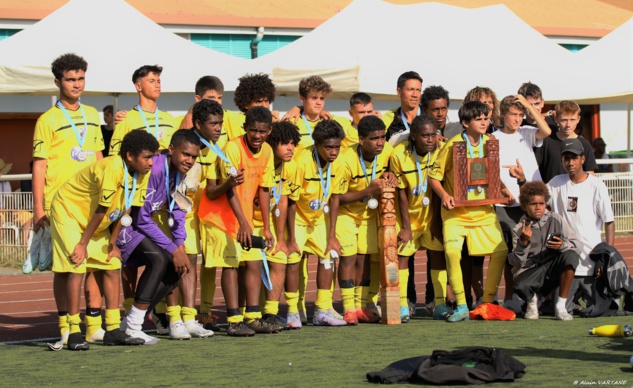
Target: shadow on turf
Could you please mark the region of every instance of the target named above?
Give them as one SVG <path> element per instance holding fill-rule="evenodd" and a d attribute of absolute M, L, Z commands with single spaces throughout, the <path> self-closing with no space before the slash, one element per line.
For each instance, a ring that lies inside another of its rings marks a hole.
<path fill-rule="evenodd" d="M 519 359 L 524 356 L 529 357 L 550 358 L 570 360 L 575 359 L 581 361 L 589 361 L 609 363 L 622 363 L 622 354 L 616 354 L 594 353 L 590 351 L 555 349 L 548 349 L 545 352 L 543 348 L 524 347 L 522 348 L 514 348 L 502 347 L 501 350 L 510 355 Z M 618 349 L 608 345 L 608 348 L 615 350 L 625 350 L 629 351 L 631 349 L 630 344 L 624 344 L 629 341 L 622 339 L 615 339 L 618 343 L 614 344 Z"/>

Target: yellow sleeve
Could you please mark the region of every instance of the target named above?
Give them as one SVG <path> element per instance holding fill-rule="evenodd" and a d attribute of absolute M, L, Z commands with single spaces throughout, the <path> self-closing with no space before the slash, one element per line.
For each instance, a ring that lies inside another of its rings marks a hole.
<path fill-rule="evenodd" d="M 120 148 L 123 137 L 130 131 L 128 123 L 130 119 L 129 116 L 134 111 L 130 110 L 132 111 L 128 111 L 128 116 L 122 121 L 115 125 L 115 127 L 111 141 L 110 145 L 109 156 L 119 155 Z"/>
<path fill-rule="evenodd" d="M 116 193 L 124 183 L 121 178 L 123 174 L 123 168 L 117 163 L 111 163 L 103 168 L 101 172 L 97 173 L 95 177 L 99 186 L 99 205 L 110 209 L 113 200 L 116 195 Z M 128 179 L 124 175 L 123 179 Z M 128 193 L 124 193 L 125 196 Z"/>
<path fill-rule="evenodd" d="M 145 201 L 148 185 L 149 179 L 151 172 L 146 174 L 139 174 L 137 181 L 137 190 L 133 199 L 133 206 L 139 207 L 143 206 Z"/>
<path fill-rule="evenodd" d="M 274 155 L 271 149 L 270 155 L 266 163 L 266 167 L 263 174 L 261 183 L 260 183 L 259 187 L 272 188 L 275 184 L 275 176 L 274 159 Z"/>
<path fill-rule="evenodd" d="M 404 148 L 396 147 L 397 150 L 403 152 L 393 152 L 390 158 L 390 166 L 391 172 L 393 172 L 396 177 L 398 181 L 397 188 L 401 189 L 405 189 L 407 187 L 403 172 L 401 163 L 401 159 L 404 155 Z"/>
<path fill-rule="evenodd" d="M 429 173 L 429 177 L 436 180 L 443 181 L 446 174 L 452 170 L 452 142 L 449 142 L 442 147 L 439 152 L 431 170 Z"/>
<path fill-rule="evenodd" d="M 332 189 L 331 194 L 342 194 L 346 193 L 349 185 L 349 179 L 345 178 L 349 175 L 345 173 L 346 168 L 345 164 L 337 159 L 332 166 L 332 176 L 331 181 Z"/>
<path fill-rule="evenodd" d="M 305 175 L 305 164 L 301 157 L 298 161 L 296 167 L 293 181 L 297 188 L 296 190 L 292 191 L 289 195 L 290 199 L 296 202 L 300 199 L 301 187 L 303 187 L 303 183 Z"/>
<path fill-rule="evenodd" d="M 39 117 L 36 123 L 34 134 L 33 143 L 33 157 L 45 159 L 49 159 L 49 152 L 51 145 L 53 131 L 48 124 L 47 112 Z"/>
<path fill-rule="evenodd" d="M 218 178 L 222 183 L 230 178 L 230 168 L 234 166 L 239 169 L 239 167 L 241 164 L 241 158 L 240 151 L 236 142 L 229 141 L 224 148 L 223 152 L 229 161 L 228 163 L 218 157 Z"/>
<path fill-rule="evenodd" d="M 295 182 L 296 167 L 296 163 L 292 160 L 284 163 L 284 169 L 282 179 L 283 179 L 282 188 L 282 195 L 289 196 L 295 191 L 297 191 L 298 186 Z"/>

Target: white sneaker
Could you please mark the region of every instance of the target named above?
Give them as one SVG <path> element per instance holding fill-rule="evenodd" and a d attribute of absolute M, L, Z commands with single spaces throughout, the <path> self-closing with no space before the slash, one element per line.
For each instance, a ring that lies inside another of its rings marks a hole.
<path fill-rule="evenodd" d="M 524 319 L 532 320 L 536 320 L 539 318 L 538 305 L 537 303 L 532 303 L 532 302 L 527 304 L 526 313 L 525 311 Z"/>
<path fill-rule="evenodd" d="M 342 315 L 336 311 L 333 307 L 331 307 L 327 310 L 329 314 L 339 320 L 344 320 L 344 319 L 343 315 Z"/>
<path fill-rule="evenodd" d="M 170 323 L 169 328 L 169 334 L 171 339 L 178 340 L 187 340 L 191 339 L 191 335 L 189 333 L 182 320 L 178 320 Z"/>
<path fill-rule="evenodd" d="M 564 321 L 572 321 L 574 317 L 565 310 L 564 309 L 560 310 L 557 309 L 555 312 L 555 317 L 557 320 Z"/>
<path fill-rule="evenodd" d="M 140 338 L 144 340 L 144 345 L 153 345 L 160 341 L 159 340 L 158 338 L 147 335 L 146 333 L 141 330 L 133 330 L 128 328 L 125 332 L 128 335 L 135 338 Z"/>
<path fill-rule="evenodd" d="M 86 342 L 91 343 L 98 343 L 103 342 L 104 334 L 105 336 L 105 331 L 103 328 L 99 328 L 98 330 L 93 333 L 90 337 L 86 336 Z"/>
<path fill-rule="evenodd" d="M 211 330 L 206 330 L 198 321 L 194 320 L 190 320 L 184 323 L 185 327 L 192 338 L 203 338 L 212 337 L 215 333 Z"/>
<path fill-rule="evenodd" d="M 159 316 L 156 312 L 152 312 L 151 316 L 151 320 L 154 325 L 155 325 L 157 332 L 157 334 L 162 335 L 170 334 L 169 333 L 169 328 L 167 324 L 167 319 L 165 314 L 160 314 L 163 316 Z"/>
<path fill-rule="evenodd" d="M 61 341 L 63 345 L 66 345 L 68 341 L 68 338 L 70 333 L 69 328 L 62 333 L 60 341 Z"/>

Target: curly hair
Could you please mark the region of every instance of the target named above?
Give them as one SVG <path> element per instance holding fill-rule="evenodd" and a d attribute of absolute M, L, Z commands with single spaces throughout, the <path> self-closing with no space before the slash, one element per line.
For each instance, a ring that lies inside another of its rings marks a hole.
<path fill-rule="evenodd" d="M 326 96 L 330 94 L 333 90 L 330 84 L 326 82 L 319 76 L 311 76 L 301 80 L 299 86 L 299 92 L 300 96 L 306 98 L 310 92 L 320 92 L 325 94 Z"/>
<path fill-rule="evenodd" d="M 415 118 L 411 124 L 410 129 L 410 134 L 414 136 L 420 133 L 424 125 L 430 124 L 437 131 L 437 124 L 434 118 L 430 116 L 423 113 Z"/>
<path fill-rule="evenodd" d="M 358 124 L 358 136 L 364 138 L 370 135 L 370 133 L 375 131 L 387 129 L 384 123 L 379 117 L 372 115 L 362 117 Z"/>
<path fill-rule="evenodd" d="M 132 78 L 133 83 L 135 84 L 140 80 L 138 79 L 143 78 L 147 76 L 148 74 L 153 73 L 160 75 L 161 74 L 163 69 L 161 66 L 155 65 L 144 65 L 134 71 Z"/>
<path fill-rule="evenodd" d="M 201 147 L 202 144 L 199 137 L 193 131 L 186 129 L 180 129 L 173 133 L 170 143 L 173 147 L 179 147 L 182 143 L 186 142 L 196 146 Z"/>
<path fill-rule="evenodd" d="M 192 111 L 192 121 L 194 124 L 197 120 L 201 123 L 205 122 L 208 119 L 209 115 L 218 115 L 223 116 L 223 109 L 221 105 L 217 101 L 211 100 L 204 100 L 204 99 L 194 104 Z"/>
<path fill-rule="evenodd" d="M 196 82 L 195 89 L 195 95 L 199 96 L 203 96 L 208 90 L 212 90 L 216 91 L 221 94 L 225 93 L 224 92 L 224 86 L 222 82 L 218 77 L 214 76 L 207 75 L 202 77 Z"/>
<path fill-rule="evenodd" d="M 84 58 L 77 55 L 73 53 L 68 53 L 60 56 L 53 61 L 51 65 L 51 69 L 55 79 L 59 80 L 63 77 L 63 73 L 67 71 L 76 70 L 82 70 L 86 73 L 88 65 Z"/>
<path fill-rule="evenodd" d="M 144 129 L 137 129 L 131 131 L 125 135 L 121 143 L 119 154 L 124 158 L 128 152 L 134 157 L 139 156 L 144 151 L 148 151 L 154 153 L 158 150 L 159 144 L 155 137 Z"/>
<path fill-rule="evenodd" d="M 267 74 L 261 73 L 259 74 L 248 74 L 240 78 L 239 79 L 239 83 L 234 93 L 234 101 L 239 110 L 246 113 L 248 105 L 252 102 L 266 97 L 272 104 L 275 98 L 275 86 Z"/>
<path fill-rule="evenodd" d="M 245 118 L 244 128 L 248 127 L 251 123 L 265 123 L 269 126 L 273 125 L 272 124 L 272 115 L 269 109 L 261 106 L 256 106 L 246 111 Z"/>
<path fill-rule="evenodd" d="M 326 140 L 335 138 L 343 140 L 345 137 L 345 133 L 342 127 L 339 123 L 334 120 L 325 120 L 318 122 L 312 134 L 312 138 L 317 145 L 323 144 Z"/>
<path fill-rule="evenodd" d="M 549 202 L 550 198 L 550 194 L 547 187 L 544 182 L 540 181 L 530 181 L 523 185 L 520 189 L 519 201 L 522 209 L 525 211 L 528 204 L 532 197 L 537 196 L 541 196 L 545 199 L 545 203 Z"/>
<path fill-rule="evenodd" d="M 500 110 L 501 116 L 505 116 L 509 111 L 511 107 L 512 107 L 524 113 L 525 113 L 525 109 L 523 105 L 522 104 L 518 102 L 514 102 L 516 96 L 510 95 L 503 98 L 500 104 Z"/>
<path fill-rule="evenodd" d="M 464 121 L 470 122 L 472 120 L 482 115 L 488 115 L 490 111 L 488 105 L 485 104 L 479 101 L 469 101 L 464 103 L 460 108 L 458 112 L 460 123 Z"/>
<path fill-rule="evenodd" d="M 298 127 L 292 123 L 288 121 L 282 121 L 272 124 L 272 130 L 265 141 L 272 147 L 274 147 L 281 144 L 281 145 L 291 143 L 295 146 L 299 144 L 301 138 Z"/>
<path fill-rule="evenodd" d="M 492 89 L 485 87 L 478 86 L 468 91 L 462 103 L 473 101 L 481 101 L 484 97 L 489 97 L 492 99 L 494 107 L 492 111 L 491 119 L 494 127 L 499 127 L 501 124 L 500 116 L 498 110 L 499 106 L 499 102 L 496 95 Z"/>
<path fill-rule="evenodd" d="M 450 104 L 449 94 L 448 91 L 441 86 L 437 85 L 433 85 L 424 89 L 421 99 L 421 103 L 422 109 L 426 111 L 428 108 L 430 101 L 441 99 L 446 99 L 447 105 Z"/>

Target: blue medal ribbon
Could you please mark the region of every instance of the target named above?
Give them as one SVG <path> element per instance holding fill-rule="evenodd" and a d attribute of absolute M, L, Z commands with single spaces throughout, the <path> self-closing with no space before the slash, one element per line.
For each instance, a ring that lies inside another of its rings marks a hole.
<path fill-rule="evenodd" d="M 309 122 L 307 118 L 303 112 L 302 114 L 302 118 L 306 127 L 310 137 L 312 137 L 312 130 Z"/>
<path fill-rule="evenodd" d="M 418 173 L 418 180 L 420 183 L 421 191 L 425 194 L 427 190 L 428 184 L 428 167 L 430 164 L 431 158 L 431 154 L 429 151 L 427 154 L 427 173 L 426 177 L 423 177 L 421 166 L 415 145 L 411 144 L 413 145 L 413 149 L 416 166 Z"/>
<path fill-rule="evenodd" d="M 263 249 L 262 252 L 262 257 L 263 265 L 261 274 L 263 283 L 267 290 L 272 290 L 272 283 L 270 279 L 269 268 L 265 251 Z"/>
<path fill-rule="evenodd" d="M 359 160 L 368 188 L 370 184 L 370 183 L 376 179 L 377 161 L 377 157 L 378 156 L 374 155 L 372 170 L 373 169 L 371 176 L 371 181 L 368 180 L 368 178 L 366 168 L 362 154 L 362 151 L 360 146 L 358 146 Z"/>
<path fill-rule="evenodd" d="M 74 131 L 76 137 L 80 147 L 83 149 L 83 147 L 88 130 L 87 122 L 85 113 L 83 107 L 80 102 L 78 102 L 84 124 L 84 133 L 80 134 L 74 122 L 65 108 L 62 103 L 58 100 L 56 104 L 64 114 Z"/>
<path fill-rule="evenodd" d="M 314 152 L 314 156 L 318 169 L 320 181 L 323 192 L 323 199 L 325 204 L 329 198 L 330 187 L 331 181 L 331 163 L 328 163 L 327 176 L 324 182 L 323 175 L 323 170 L 320 164 L 320 159 L 315 145 Z"/>
<path fill-rule="evenodd" d="M 273 206 L 277 205 L 278 204 L 282 194 L 282 185 L 283 175 L 284 165 L 282 161 L 282 165 L 279 180 L 279 185 L 277 186 L 273 186 L 272 188 L 272 192 L 274 201 Z"/>
<path fill-rule="evenodd" d="M 174 194 L 170 201 L 169 197 L 171 196 L 170 189 L 170 178 L 168 161 L 168 157 L 165 157 L 165 162 L 166 184 L 166 193 L 167 197 L 166 199 L 169 203 L 168 208 L 168 212 L 171 217 L 175 203 L 176 195 Z M 177 190 L 181 180 L 181 173 L 178 171 L 176 171 L 176 183 L 174 188 L 174 192 Z"/>
<path fill-rule="evenodd" d="M 229 159 L 225 155 L 221 149 L 217 144 L 208 142 L 205 138 L 198 133 L 197 130 L 194 130 L 194 133 L 198 136 L 200 140 L 204 145 L 210 149 L 222 160 L 229 165 L 231 165 L 231 163 Z"/>
<path fill-rule="evenodd" d="M 128 195 L 129 186 L 128 179 L 128 175 L 129 175 L 127 166 L 124 160 L 123 162 L 124 176 L 124 188 L 125 208 L 125 212 L 131 208 L 133 199 L 137 188 L 137 184 L 138 172 L 134 172 L 133 179 L 133 185 L 132 192 Z"/>
<path fill-rule="evenodd" d="M 140 114 L 143 120 L 147 130 L 150 134 L 151 133 L 156 139 L 158 135 L 159 121 L 159 111 L 157 107 L 156 106 L 155 115 L 155 123 L 154 130 L 153 132 L 146 118 L 143 110 L 140 105 L 139 103 L 136 107 L 137 107 Z"/>
<path fill-rule="evenodd" d="M 402 112 L 402 108 L 400 108 L 401 110 L 401 118 L 406 129 L 408 131 L 410 130 L 409 125 L 407 121 L 403 111 Z M 417 115 L 415 116 L 419 116 L 421 114 L 421 110 L 419 106 L 418 108 Z"/>

